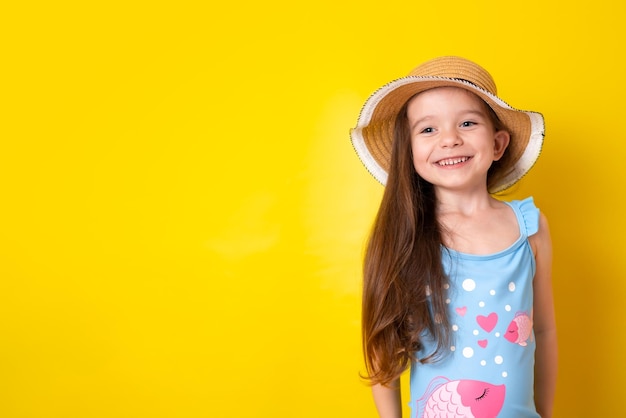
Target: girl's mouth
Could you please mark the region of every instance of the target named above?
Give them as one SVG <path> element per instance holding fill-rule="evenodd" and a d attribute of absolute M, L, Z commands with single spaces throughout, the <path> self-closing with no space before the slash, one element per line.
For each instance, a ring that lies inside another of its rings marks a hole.
<path fill-rule="evenodd" d="M 443 159 L 436 162 L 437 165 L 442 166 L 450 166 L 458 164 L 465 162 L 471 158 L 467 156 L 463 156 L 465 157 L 458 157 Z"/>

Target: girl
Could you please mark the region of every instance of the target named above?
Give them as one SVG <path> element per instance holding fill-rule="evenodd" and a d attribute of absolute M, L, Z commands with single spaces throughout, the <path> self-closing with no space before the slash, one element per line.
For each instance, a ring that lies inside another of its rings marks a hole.
<path fill-rule="evenodd" d="M 441 57 L 422 64 L 405 77 L 383 86 L 366 101 L 351 137 L 355 150 L 371 174 L 386 186 L 365 254 L 362 317 L 362 334 L 367 373 L 380 417 L 401 417 L 399 377 L 409 366 L 412 417 L 551 417 L 556 377 L 556 335 L 551 282 L 551 244 L 547 221 L 530 198 L 506 203 L 491 196 L 510 187 L 529 171 L 540 154 L 544 130 L 543 117 L 538 113 L 515 110 L 498 98 L 494 81 L 487 71 L 470 61 L 456 57 Z"/>

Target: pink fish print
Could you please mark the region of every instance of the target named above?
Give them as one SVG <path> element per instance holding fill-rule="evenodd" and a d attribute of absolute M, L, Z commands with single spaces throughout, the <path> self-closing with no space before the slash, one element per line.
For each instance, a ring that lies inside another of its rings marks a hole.
<path fill-rule="evenodd" d="M 473 380 L 458 380 L 452 381 L 444 377 L 434 378 L 423 397 L 417 401 L 418 418 L 495 418 L 501 410 L 505 396 L 505 385 L 495 385 L 485 382 Z"/>
<path fill-rule="evenodd" d="M 527 342 L 529 338 L 532 342 L 532 331 L 533 323 L 532 318 L 528 316 L 525 312 L 518 312 L 509 325 L 505 334 L 505 338 L 509 341 L 515 344 L 519 344 L 521 346 L 527 346 Z"/>

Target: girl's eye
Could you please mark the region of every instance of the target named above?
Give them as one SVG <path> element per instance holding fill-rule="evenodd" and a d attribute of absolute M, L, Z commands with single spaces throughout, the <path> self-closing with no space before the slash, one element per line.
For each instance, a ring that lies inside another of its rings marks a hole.
<path fill-rule="evenodd" d="M 434 129 L 430 127 L 424 129 L 419 133 L 423 133 L 425 134 L 434 132 Z"/>
<path fill-rule="evenodd" d="M 464 121 L 466 122 L 462 122 L 461 126 L 464 127 L 469 127 L 475 125 L 476 125 L 476 123 L 472 121 Z"/>

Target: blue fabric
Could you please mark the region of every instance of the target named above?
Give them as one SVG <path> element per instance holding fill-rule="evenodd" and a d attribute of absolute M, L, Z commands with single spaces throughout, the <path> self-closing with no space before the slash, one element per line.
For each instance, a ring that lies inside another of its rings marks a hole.
<path fill-rule="evenodd" d="M 448 355 L 434 364 L 412 364 L 410 377 L 412 417 L 432 417 L 441 416 L 487 418 L 500 417 L 509 418 L 539 417 L 535 409 L 533 392 L 535 339 L 532 329 L 533 281 L 535 270 L 535 258 L 527 238 L 539 230 L 539 212 L 531 197 L 521 201 L 507 202 L 516 214 L 520 229 L 520 237 L 508 249 L 489 255 L 470 255 L 443 248 L 442 259 L 449 280 L 449 317 L 453 326 L 453 342 Z M 417 355 L 421 357 L 433 350 L 434 346 L 428 336 L 424 335 L 425 348 Z"/>

